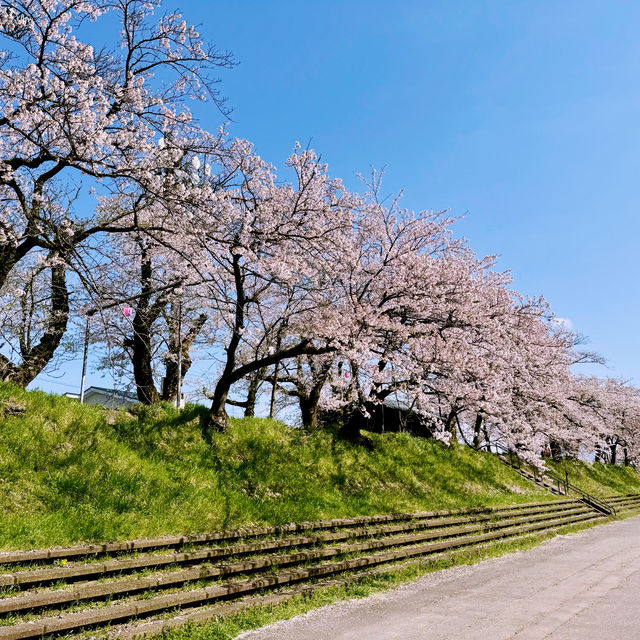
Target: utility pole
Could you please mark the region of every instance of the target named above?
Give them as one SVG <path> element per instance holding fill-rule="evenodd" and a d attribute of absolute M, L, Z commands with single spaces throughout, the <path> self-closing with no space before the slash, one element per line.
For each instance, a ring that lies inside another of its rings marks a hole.
<path fill-rule="evenodd" d="M 177 382 L 177 391 L 176 406 L 179 411 L 181 408 L 181 389 L 182 367 L 182 336 L 181 338 L 182 329 L 181 325 L 182 319 L 182 297 L 180 297 L 177 308 L 178 308 L 177 336 L 178 344 Z"/>
<path fill-rule="evenodd" d="M 276 391 L 277 384 L 278 366 L 279 362 L 276 362 L 274 366 L 273 381 L 271 393 L 270 405 L 269 418 L 272 419 L 274 418 L 275 409 Z"/>
<path fill-rule="evenodd" d="M 276 396 L 277 382 L 279 363 L 279 361 L 274 364 L 273 382 L 272 386 L 271 395 L 269 417 L 271 419 L 273 419 L 275 414 L 275 406 Z M 276 353 L 280 351 L 281 341 L 281 336 L 282 328 L 278 333 L 276 343 Z"/>
<path fill-rule="evenodd" d="M 83 355 L 82 376 L 81 380 L 80 403 L 82 404 L 84 401 L 86 375 L 88 348 L 89 339 L 90 335 L 89 330 L 90 316 L 90 312 L 88 312 L 86 317 L 85 332 Z"/>

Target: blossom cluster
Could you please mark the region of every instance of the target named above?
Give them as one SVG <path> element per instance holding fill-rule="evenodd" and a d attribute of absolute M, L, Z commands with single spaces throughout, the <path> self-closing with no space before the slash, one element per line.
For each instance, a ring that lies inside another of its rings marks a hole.
<path fill-rule="evenodd" d="M 245 140 L 229 138 L 223 129 L 208 133 L 191 117 L 190 102 L 209 98 L 224 114 L 224 102 L 215 90 L 211 69 L 233 65 L 232 57 L 209 46 L 178 13 L 155 17 L 158 1 L 0 0 L 0 33 L 9 44 L 0 58 L 0 198 L 0 377 L 26 384 L 59 356 L 75 326 L 91 319 L 93 340 L 102 344 L 105 365 L 132 376 L 141 402 L 175 397 L 194 356 L 215 359 L 219 366 L 201 382 L 212 402 L 209 428 L 224 428 L 229 403 L 253 412 L 260 387 L 273 387 L 275 396 L 298 402 L 303 422 L 311 428 L 325 415 L 371 414 L 377 405 L 392 405 L 418 417 L 433 436 L 447 442 L 462 436 L 475 446 L 497 441 L 537 464 L 546 446 L 576 454 L 582 448 L 613 455 L 622 446 L 629 460 L 637 460 L 640 443 L 640 391 L 620 381 L 577 375 L 577 364 L 594 356 L 580 352 L 578 336 L 557 320 L 544 299 L 530 299 L 513 290 L 509 275 L 496 271 L 492 257 L 480 258 L 454 234 L 455 220 L 445 212 L 405 210 L 400 199 L 381 199 L 381 175 L 374 173 L 358 193 L 349 191 L 312 150 L 296 146 L 280 173 Z M 80 38 L 84 23 L 115 16 L 122 27 L 114 47 L 97 48 Z M 91 194 L 95 194 L 95 210 L 85 210 Z"/>

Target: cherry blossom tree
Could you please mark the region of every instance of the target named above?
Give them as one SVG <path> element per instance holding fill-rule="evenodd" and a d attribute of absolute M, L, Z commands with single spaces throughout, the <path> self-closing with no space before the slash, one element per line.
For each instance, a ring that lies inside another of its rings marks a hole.
<path fill-rule="evenodd" d="M 315 314 L 312 321 L 316 340 L 322 330 L 324 340 L 330 339 L 331 350 L 324 354 L 305 354 L 290 364 L 284 363 L 285 374 L 278 379 L 283 392 L 298 399 L 304 424 L 309 427 L 316 427 L 320 407 L 325 411 L 346 408 L 346 415 L 357 410 L 367 411 L 367 405 L 382 403 L 391 391 L 382 387 L 382 372 L 391 370 L 396 351 L 416 328 L 418 309 L 434 282 L 427 274 L 442 256 L 459 251 L 460 245 L 451 239 L 446 216 L 428 211 L 416 213 L 400 209 L 397 198 L 387 205 L 379 203 L 375 184 L 365 194 L 354 213 L 349 233 L 343 234 L 341 243 L 330 242 L 323 249 L 325 275 L 321 294 L 328 303 L 322 306 L 323 312 Z M 340 434 L 355 441 L 362 441 L 355 421 L 348 421 Z"/>
<path fill-rule="evenodd" d="M 293 183 L 277 184 L 273 168 L 253 154 L 249 145 L 238 140 L 232 147 L 236 168 L 234 185 L 211 193 L 210 201 L 202 201 L 187 221 L 193 245 L 189 251 L 190 259 L 208 287 L 208 299 L 226 330 L 221 372 L 210 395 L 212 399 L 211 418 L 204 432 L 227 426 L 225 406 L 232 386 L 247 376 L 286 359 L 310 353 L 324 353 L 336 348 L 330 343 L 334 333 L 326 330 L 323 316 L 334 313 L 326 282 L 331 272 L 332 256 L 327 254 L 327 246 L 337 251 L 351 231 L 353 211 L 360 201 L 345 191 L 339 180 L 331 179 L 313 152 L 299 149 L 289 157 L 287 165 L 294 175 Z M 255 347 L 265 342 L 263 332 L 267 326 L 270 333 L 281 338 L 267 345 L 271 349 L 266 353 Z M 270 321 L 265 324 L 264 311 L 269 311 Z"/>
<path fill-rule="evenodd" d="M 206 302 L 199 297 L 197 287 L 192 283 L 185 287 L 188 271 L 174 261 L 174 256 L 162 246 L 157 246 L 150 235 L 141 233 L 115 234 L 108 238 L 100 257 L 89 271 L 92 276 L 85 278 L 85 289 L 92 294 L 86 304 L 92 311 L 94 339 L 102 344 L 102 369 L 117 369 L 119 378 L 128 379 L 132 376 L 140 403 L 149 404 L 163 400 L 176 400 L 178 390 L 192 363 L 191 350 L 201 335 L 209 317 L 206 311 Z M 162 376 L 163 385 L 157 384 Z"/>
<path fill-rule="evenodd" d="M 542 451 L 548 444 L 556 457 L 585 449 L 606 452 L 614 464 L 621 448 L 626 461 L 636 463 L 640 449 L 640 391 L 622 381 L 575 375 L 576 364 L 593 357 L 578 350 L 579 337 L 558 322 L 544 299 L 528 299 L 514 291 L 508 274 L 496 272 L 493 258 L 480 258 L 453 236 L 453 219 L 443 212 L 403 210 L 400 198 L 382 199 L 380 177 L 375 172 L 360 194 L 349 192 L 312 150 L 297 147 L 281 173 L 257 155 L 249 142 L 202 130 L 188 109 L 194 100 L 209 100 L 222 115 L 227 113 L 212 73 L 234 64 L 229 53 L 210 47 L 178 13 L 159 14 L 160 0 L 0 0 L 0 154 L 0 378 L 26 385 L 58 355 L 73 314 L 92 311 L 94 337 L 103 343 L 108 364 L 132 373 L 142 403 L 174 398 L 195 354 L 217 358 L 220 368 L 206 383 L 212 407 L 202 427 L 205 438 L 227 425 L 227 405 L 237 405 L 253 416 L 260 388 L 271 385 L 273 401 L 278 393 L 297 401 L 304 426 L 316 428 L 322 411 L 342 420 L 341 436 L 364 443 L 359 430 L 394 406 L 399 416 L 414 415 L 425 433 L 454 443 L 459 433 L 475 447 L 498 441 L 539 467 Z M 99 25 L 119 25 L 119 38 L 97 46 Z M 131 318 L 117 313 L 123 305 L 133 309 Z M 165 388 L 157 387 L 164 369 Z"/>
<path fill-rule="evenodd" d="M 85 252 L 106 233 L 126 232 L 162 224 L 152 218 L 136 219 L 129 207 L 93 212 L 86 192 L 94 187 L 101 193 L 137 194 L 141 198 L 166 198 L 164 171 L 169 160 L 175 165 L 187 150 L 192 150 L 202 142 L 187 106 L 191 99 L 210 99 L 221 109 L 225 109 L 211 73 L 213 69 L 233 65 L 231 55 L 204 44 L 197 31 L 175 13 L 155 17 L 158 1 L 128 0 L 7 0 L 0 2 L 0 32 L 8 46 L 0 54 L 0 195 L 3 205 L 0 217 L 0 288 L 4 285 L 13 269 L 33 251 L 44 251 L 56 265 L 49 328 L 38 345 L 16 365 L 3 354 L 0 359 L 2 377 L 27 385 L 51 358 L 64 334 L 68 322 L 66 267 L 76 255 Z M 110 16 L 120 23 L 120 41 L 98 49 L 80 38 L 91 29 L 91 21 L 100 21 Z M 159 140 L 172 140 L 169 151 Z"/>
<path fill-rule="evenodd" d="M 0 354 L 0 378 L 11 377 L 18 381 L 28 377 L 28 369 L 35 366 L 41 369 L 48 365 L 50 369 L 55 369 L 64 358 L 71 355 L 72 340 L 67 340 L 67 350 L 58 349 L 55 358 L 49 358 L 48 354 L 58 346 L 61 323 L 65 325 L 74 301 L 67 290 L 64 263 L 51 254 L 33 252 L 28 259 L 21 261 L 19 267 L 11 271 L 0 294 L 0 348 L 6 355 Z M 21 363 L 14 366 L 13 359 Z"/>

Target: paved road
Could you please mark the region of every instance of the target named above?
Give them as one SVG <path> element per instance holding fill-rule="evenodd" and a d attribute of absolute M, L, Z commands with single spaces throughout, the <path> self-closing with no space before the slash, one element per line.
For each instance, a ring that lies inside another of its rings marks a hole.
<path fill-rule="evenodd" d="M 412 584 L 385 593 L 322 608 L 284 622 L 238 636 L 244 640 L 534 640 L 640 640 L 640 515 L 626 520 L 596 527 L 571 536 L 559 536 L 533 549 L 482 562 L 470 567 L 459 567 L 429 575 Z"/>

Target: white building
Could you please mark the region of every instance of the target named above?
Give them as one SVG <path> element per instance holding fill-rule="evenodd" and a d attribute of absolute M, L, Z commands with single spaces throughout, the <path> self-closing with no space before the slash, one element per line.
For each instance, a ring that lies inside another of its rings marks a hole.
<path fill-rule="evenodd" d="M 100 405 L 107 408 L 130 407 L 138 402 L 137 395 L 113 389 L 91 386 L 85 390 L 84 399 L 84 403 L 88 405 Z M 75 393 L 66 393 L 65 396 L 79 400 L 81 394 Z"/>

